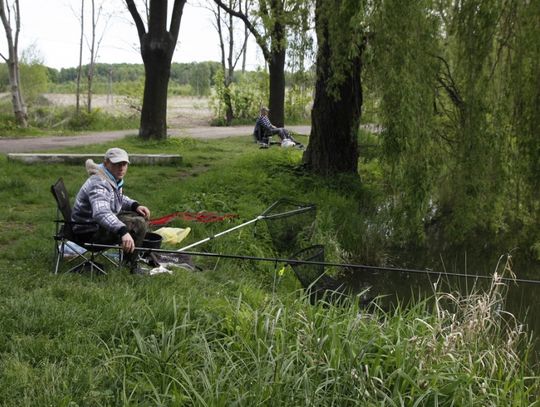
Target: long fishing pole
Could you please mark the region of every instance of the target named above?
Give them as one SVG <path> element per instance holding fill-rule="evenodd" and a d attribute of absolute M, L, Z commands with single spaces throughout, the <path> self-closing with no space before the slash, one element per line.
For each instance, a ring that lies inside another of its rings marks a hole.
<path fill-rule="evenodd" d="M 153 249 L 141 247 L 135 247 L 135 251 L 159 253 L 178 254 L 180 253 L 192 256 L 213 257 L 234 259 L 258 261 L 264 261 L 276 263 L 299 264 L 306 264 L 339 267 L 354 269 L 377 270 L 395 272 L 401 272 L 419 274 L 480 279 L 492 280 L 493 276 L 486 276 L 462 273 L 442 272 L 426 269 L 416 269 L 368 265 L 345 263 L 305 260 L 284 258 L 253 256 L 226 254 L 206 252 L 195 252 L 160 249 Z M 504 282 L 509 282 L 531 284 L 540 284 L 540 280 L 536 280 L 515 278 L 499 277 L 498 280 Z M 117 249 L 121 250 L 122 246 L 91 243 L 85 243 L 84 246 L 88 247 L 112 249 Z"/>

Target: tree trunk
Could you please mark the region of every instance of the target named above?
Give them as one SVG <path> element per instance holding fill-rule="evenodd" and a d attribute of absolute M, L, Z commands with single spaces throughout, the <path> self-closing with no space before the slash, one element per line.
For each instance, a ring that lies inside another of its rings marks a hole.
<path fill-rule="evenodd" d="M 77 73 L 76 86 L 76 114 L 79 115 L 80 111 L 80 89 L 82 74 L 82 63 L 83 51 L 84 29 L 84 0 L 81 0 L 81 15 L 80 13 L 81 18 L 80 22 L 81 27 L 79 47 L 79 60 Z"/>
<path fill-rule="evenodd" d="M 93 87 L 94 71 L 96 55 L 95 45 L 96 35 L 96 25 L 95 4 L 95 0 L 91 0 L 91 18 L 92 26 L 91 35 L 90 58 L 90 62 L 88 67 L 87 76 L 88 85 L 87 94 L 87 112 L 90 113 L 92 108 L 92 99 Z"/>
<path fill-rule="evenodd" d="M 224 98 L 225 96 L 226 114 L 226 126 L 231 126 L 234 116 L 231 94 L 231 85 L 233 80 L 234 70 L 233 60 L 234 44 L 234 35 L 233 16 L 229 14 L 229 21 L 227 26 L 228 32 L 228 48 L 227 67 L 225 71 L 224 79 L 225 91 Z"/>
<path fill-rule="evenodd" d="M 285 26 L 283 24 L 283 20 L 285 16 L 283 0 L 273 0 L 268 3 L 272 11 L 270 14 L 273 18 L 270 34 L 271 42 L 268 64 L 269 72 L 269 117 L 272 124 L 278 127 L 284 127 L 285 74 L 286 38 Z"/>
<path fill-rule="evenodd" d="M 167 0 L 150 0 L 148 20 L 148 30 L 147 32 L 133 0 L 125 0 L 129 11 L 133 18 L 137 29 L 141 48 L 141 54 L 145 69 L 145 84 L 139 134 L 143 139 L 167 139 L 166 127 L 168 82 L 170 78 L 170 71 L 172 58 L 178 37 L 183 10 L 186 0 L 175 0 L 173 5 L 169 31 L 167 31 Z"/>
<path fill-rule="evenodd" d="M 4 27 L 8 49 L 8 57 L 1 55 L 7 64 L 10 89 L 15 120 L 20 127 L 25 128 L 28 126 L 27 119 L 27 113 L 20 85 L 18 50 L 18 41 L 20 29 L 20 9 L 18 0 L 15 1 L 14 6 L 15 31 L 14 33 L 8 16 L 12 14 L 8 4 L 4 3 L 4 0 L 0 0 L 0 18 Z"/>
<path fill-rule="evenodd" d="M 150 49 L 143 53 L 143 58 L 145 70 L 145 81 L 143 103 L 142 107 L 139 134 L 143 139 L 166 139 L 167 135 L 166 131 L 167 125 L 167 101 L 168 85 L 170 74 L 171 56 L 159 49 Z"/>
<path fill-rule="evenodd" d="M 329 83 L 335 79 L 331 64 L 335 55 L 330 43 L 328 22 L 319 20 L 320 25 L 317 29 L 319 47 L 317 57 L 317 76 L 315 90 L 315 98 L 312 113 L 312 124 L 309 144 L 303 156 L 303 160 L 310 170 L 321 175 L 329 175 L 337 173 L 357 173 L 358 167 L 358 146 L 357 137 L 360 121 L 362 101 L 361 72 L 361 50 L 357 56 L 353 57 L 342 71 L 343 79 L 329 87 Z"/>
<path fill-rule="evenodd" d="M 221 65 L 223 72 L 223 102 L 225 105 L 226 125 L 230 125 L 232 118 L 232 110 L 228 77 L 226 62 L 226 54 L 224 38 L 222 26 L 221 13 L 221 8 L 218 6 L 215 13 L 216 23 L 216 28 L 218 32 L 220 46 L 221 56 Z"/>
<path fill-rule="evenodd" d="M 19 70 L 18 60 L 13 61 L 7 61 L 8 69 L 8 74 L 9 78 L 11 95 L 12 99 L 12 103 L 15 119 L 17 123 L 20 127 L 25 128 L 28 126 L 27 119 L 27 115 L 26 108 L 20 87 Z"/>
<path fill-rule="evenodd" d="M 285 73 L 284 69 L 285 65 L 285 49 L 281 48 L 279 51 L 272 52 L 271 59 L 268 66 L 269 70 L 269 110 L 270 108 L 269 116 L 270 120 L 276 127 L 284 127 L 284 109 L 285 87 Z"/>

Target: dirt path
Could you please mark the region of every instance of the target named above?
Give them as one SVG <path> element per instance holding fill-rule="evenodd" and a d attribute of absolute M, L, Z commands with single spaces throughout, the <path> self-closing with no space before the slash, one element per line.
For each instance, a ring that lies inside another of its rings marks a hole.
<path fill-rule="evenodd" d="M 168 134 L 172 137 L 191 137 L 201 139 L 214 139 L 235 136 L 242 136 L 251 137 L 254 125 L 229 127 L 213 127 L 208 125 L 212 118 L 212 113 L 209 107 L 209 100 L 205 98 L 177 96 L 170 96 L 168 100 L 167 121 L 170 128 Z M 29 138 L 6 138 L 0 137 L 0 153 L 26 153 L 42 151 L 53 151 L 68 147 L 102 143 L 119 139 L 129 135 L 134 135 L 138 133 L 137 129 L 129 130 L 102 132 L 94 132 L 82 135 L 72 136 L 57 136 Z M 131 108 L 129 98 L 119 96 L 109 97 L 105 95 L 94 95 L 92 105 L 112 114 L 129 113 Z M 75 96 L 70 94 L 45 94 L 44 97 L 54 106 L 69 106 L 74 104 Z M 311 126 L 286 126 L 295 133 L 309 134 Z"/>
<path fill-rule="evenodd" d="M 0 153 L 25 153 L 41 151 L 49 151 L 61 149 L 67 147 L 101 143 L 119 139 L 129 135 L 137 134 L 137 130 L 128 130 L 104 132 L 97 132 L 74 136 L 60 136 L 27 138 L 0 138 Z M 198 126 L 198 127 L 171 129 L 168 132 L 171 137 L 191 137 L 201 139 L 214 139 L 235 136 L 243 136 L 252 137 L 253 126 L 216 127 L 208 126 Z M 287 128 L 296 133 L 303 134 L 309 134 L 310 130 L 310 126 L 288 126 Z"/>

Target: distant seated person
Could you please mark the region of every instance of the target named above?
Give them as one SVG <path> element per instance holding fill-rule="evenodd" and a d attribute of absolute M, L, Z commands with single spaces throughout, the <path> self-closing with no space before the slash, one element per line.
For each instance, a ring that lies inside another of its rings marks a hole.
<path fill-rule="evenodd" d="M 78 241 L 89 243 L 95 243 L 109 245 L 121 244 L 124 254 L 124 260 L 129 265 L 131 273 L 135 274 L 142 273 L 137 264 L 138 256 L 134 249 L 141 246 L 148 228 L 147 221 L 151 215 L 148 208 L 140 204 L 123 193 L 124 178 L 128 170 L 129 158 L 125 150 L 118 148 L 110 148 L 105 154 L 103 163 L 97 165 L 92 159 L 86 160 L 86 167 L 89 177 L 78 192 L 72 212 L 72 221 L 77 223 L 72 227 Z"/>
<path fill-rule="evenodd" d="M 292 135 L 284 128 L 274 126 L 270 121 L 268 117 L 269 109 L 263 106 L 260 110 L 260 114 L 256 122 L 254 132 L 255 137 L 261 148 L 269 148 L 269 137 L 276 134 L 280 137 L 282 147 L 289 147 L 294 146 L 303 147 L 302 144 L 293 139 Z"/>

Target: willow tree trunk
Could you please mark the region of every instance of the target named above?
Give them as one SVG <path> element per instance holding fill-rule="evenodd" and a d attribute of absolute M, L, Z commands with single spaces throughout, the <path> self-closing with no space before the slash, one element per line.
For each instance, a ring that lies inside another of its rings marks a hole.
<path fill-rule="evenodd" d="M 332 44 L 329 34 L 329 27 L 328 20 L 320 17 L 317 21 L 317 35 L 319 46 L 317 57 L 317 71 L 314 103 L 311 116 L 311 131 L 309 143 L 302 160 L 312 172 L 324 175 L 329 175 L 339 173 L 357 173 L 358 167 L 358 143 L 357 138 L 361 114 L 362 98 L 361 75 L 361 50 L 354 56 L 349 56 L 348 60 L 339 67 L 341 80 L 336 80 L 336 66 L 331 65 L 342 50 Z"/>
<path fill-rule="evenodd" d="M 284 48 L 280 48 L 280 49 L 271 53 L 271 58 L 268 62 L 269 74 L 269 110 L 270 108 L 269 116 L 270 120 L 276 127 L 284 127 L 284 109 L 285 87 L 285 73 L 284 69 L 285 65 L 285 56 L 286 52 Z"/>

